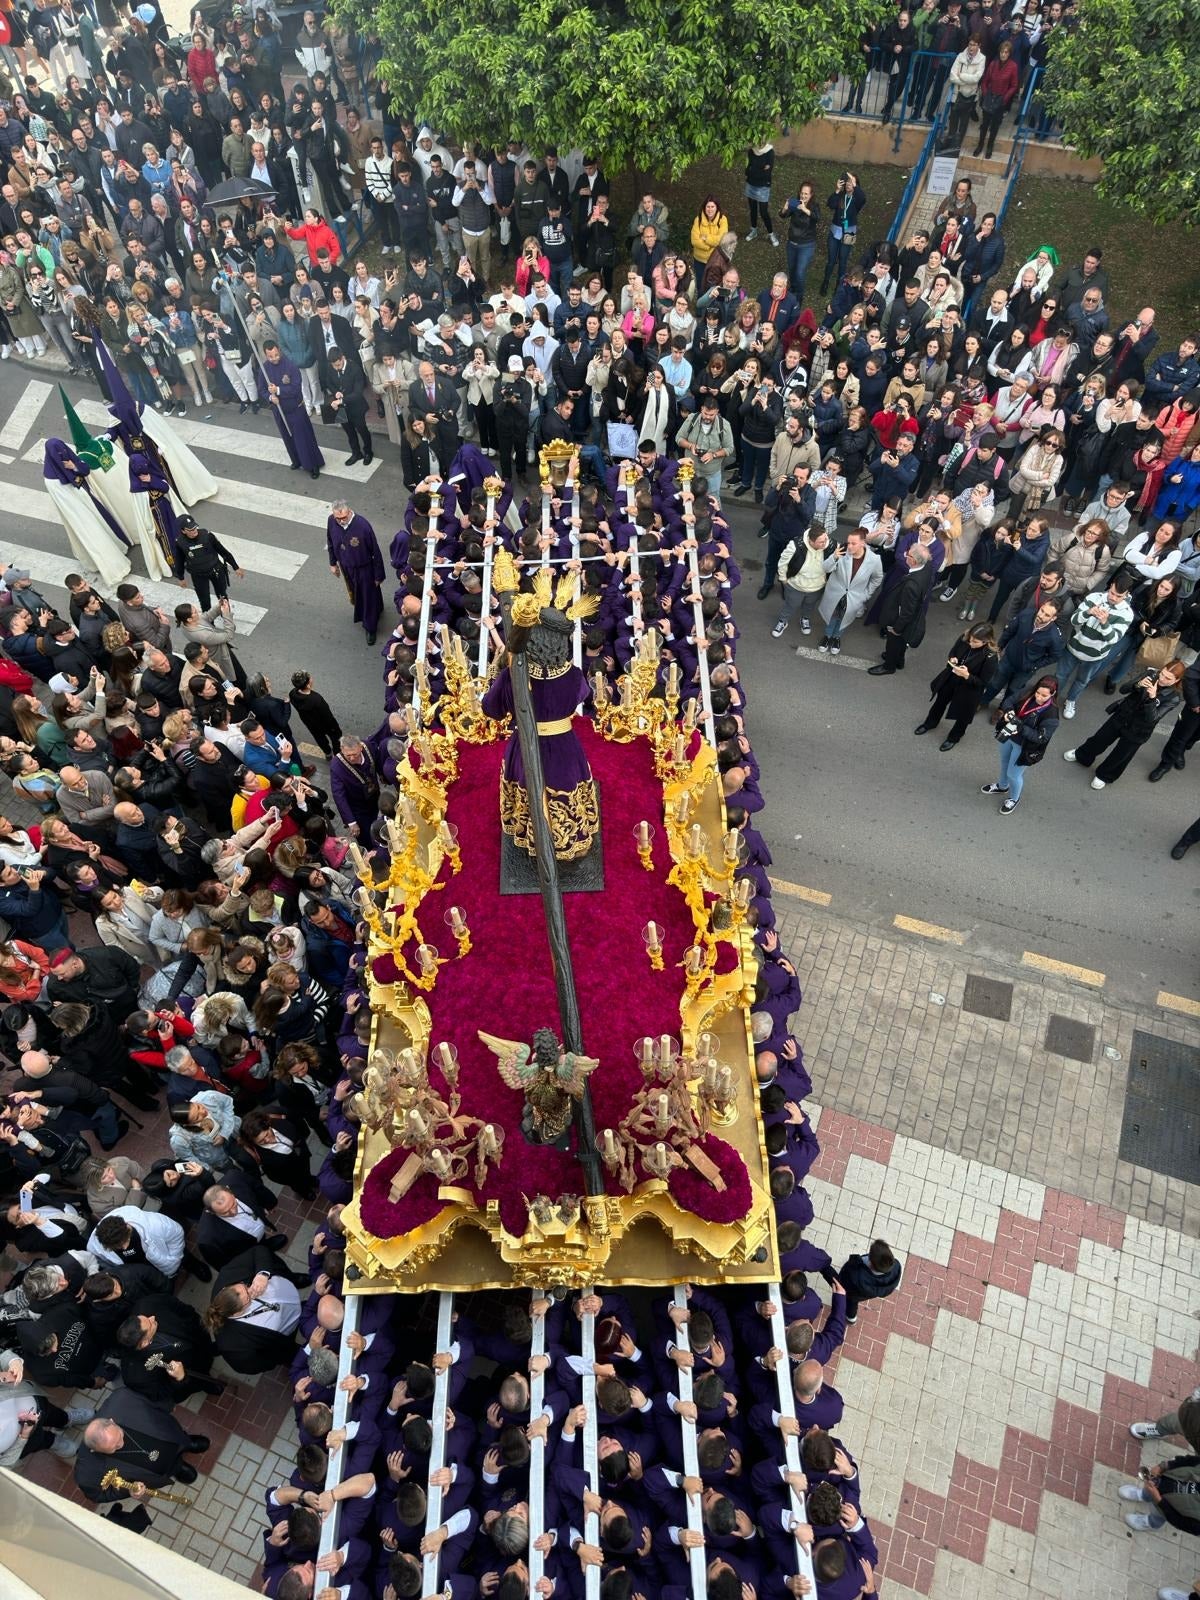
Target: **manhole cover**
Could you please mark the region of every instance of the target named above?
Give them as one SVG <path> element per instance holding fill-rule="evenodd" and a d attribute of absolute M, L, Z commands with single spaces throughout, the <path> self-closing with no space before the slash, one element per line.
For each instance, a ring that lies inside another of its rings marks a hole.
<path fill-rule="evenodd" d="M 1119 1153 L 1121 1159 L 1161 1174 L 1193 1183 L 1200 1182 L 1200 1048 L 1135 1030 L 1131 1052 Z"/>
<path fill-rule="evenodd" d="M 1090 1063 L 1094 1057 L 1096 1031 L 1095 1027 L 1061 1015 L 1052 1014 L 1049 1018 L 1043 1047 L 1049 1052 L 1082 1062 Z"/>
<path fill-rule="evenodd" d="M 965 983 L 962 1010 L 1004 1022 L 1010 1021 L 1014 986 L 1010 983 L 977 974 L 968 974 Z"/>

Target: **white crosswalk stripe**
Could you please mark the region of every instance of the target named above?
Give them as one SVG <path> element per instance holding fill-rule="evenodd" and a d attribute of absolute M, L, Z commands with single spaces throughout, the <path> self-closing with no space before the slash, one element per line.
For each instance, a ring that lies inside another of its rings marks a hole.
<path fill-rule="evenodd" d="M 30 547 L 23 542 L 17 552 L 22 566 L 28 571 L 35 585 L 46 584 L 64 587 L 66 574 L 79 571 L 79 562 L 73 558 L 56 556 Z M 137 583 L 149 603 L 164 610 L 169 620 L 173 618 L 174 609 L 186 596 L 185 591 L 174 585 L 142 579 L 136 574 L 132 574 L 129 581 Z M 231 592 L 234 619 L 240 636 L 251 634 L 266 614 L 266 609 L 240 600 Z"/>
<path fill-rule="evenodd" d="M 33 379 L 28 383 L 24 392 L 13 408 L 0 431 L 0 449 L 18 451 L 22 448 L 29 431 L 34 425 L 42 408 L 52 392 L 52 386 L 48 383 Z"/>
<path fill-rule="evenodd" d="M 280 490 L 270 489 L 217 476 L 218 492 L 215 498 L 201 503 L 204 508 L 216 506 L 232 510 L 247 511 L 259 516 L 266 515 L 288 523 L 318 529 L 323 533 L 327 525 L 329 503 Z M 25 451 L 22 460 L 41 467 L 44 457 L 44 441 L 40 441 Z M 203 525 L 216 525 L 216 531 L 226 538 L 210 510 L 196 508 L 197 520 Z M 262 569 L 270 575 L 294 576 L 294 569 L 281 570 L 277 565 Z M 301 556 L 299 564 L 307 557 Z"/>
<path fill-rule="evenodd" d="M 188 417 L 171 419 L 171 430 L 194 449 L 224 453 L 244 460 L 248 455 L 259 461 L 288 467 L 290 460 L 286 448 L 276 433 L 265 435 Z M 322 474 L 362 484 L 372 477 L 381 463 L 377 456 L 370 465 L 345 466 L 341 461 L 328 459 L 343 448 L 345 441 L 340 429 L 329 429 L 324 440 L 317 434 L 328 461 Z M 84 400 L 76 408 L 82 420 L 91 427 L 104 428 L 112 424 L 113 419 L 103 402 Z"/>

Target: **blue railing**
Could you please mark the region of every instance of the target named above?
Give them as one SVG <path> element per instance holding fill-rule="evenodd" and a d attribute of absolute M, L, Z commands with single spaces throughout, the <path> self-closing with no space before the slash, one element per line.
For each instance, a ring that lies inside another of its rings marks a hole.
<path fill-rule="evenodd" d="M 877 118 L 886 124 L 894 123 L 893 149 L 898 151 L 904 126 L 915 123 L 924 124 L 935 119 L 955 54 L 922 50 L 915 51 L 909 56 L 906 72 L 893 74 L 888 71 L 890 60 L 877 49 L 872 51 L 867 73 L 861 81 L 855 82 L 846 77 L 840 78 L 834 87 L 828 115 Z"/>
<path fill-rule="evenodd" d="M 930 126 L 920 154 L 911 172 L 895 212 L 888 236 L 889 242 L 896 243 L 916 197 L 921 188 L 929 161 L 935 153 L 943 134 L 950 104 L 954 97 L 953 87 Z"/>
<path fill-rule="evenodd" d="M 1042 119 L 1041 112 L 1031 110 L 1042 69 L 1038 66 L 1030 74 L 1022 94 L 1016 127 L 1004 174 L 1006 182 L 1005 194 L 998 212 L 997 231 L 1003 228 L 1006 213 L 1020 178 L 1027 148 L 1031 135 L 1037 133 Z"/>

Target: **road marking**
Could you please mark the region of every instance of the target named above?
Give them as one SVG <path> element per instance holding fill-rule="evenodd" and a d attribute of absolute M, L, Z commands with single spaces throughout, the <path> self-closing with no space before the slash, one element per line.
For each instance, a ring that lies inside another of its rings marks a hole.
<path fill-rule="evenodd" d="M 940 942 L 957 945 L 963 945 L 967 938 L 966 932 L 956 930 L 921 919 L 896 914 L 893 920 L 893 926 L 898 929 Z"/>
<path fill-rule="evenodd" d="M 33 379 L 26 386 L 25 390 L 12 409 L 0 432 L 0 449 L 20 451 L 30 430 L 52 392 L 52 385 Z"/>
<path fill-rule="evenodd" d="M 64 587 L 66 574 L 79 570 L 79 562 L 74 558 L 59 557 L 21 544 L 19 553 L 22 565 L 29 571 L 34 583 L 46 583 Z M 178 586 L 148 580 L 134 574 L 139 588 L 153 606 L 162 608 L 170 619 L 184 595 Z M 237 638 L 251 633 L 266 614 L 265 609 L 234 598 L 233 612 L 237 627 Z"/>
<path fill-rule="evenodd" d="M 815 648 L 801 645 L 795 648 L 794 654 L 798 657 L 825 665 L 838 665 L 865 672 L 874 664 L 866 659 L 840 654 L 836 655 L 826 654 Z"/>
<path fill-rule="evenodd" d="M 245 459 L 249 452 L 257 460 L 280 466 L 290 466 L 290 459 L 285 446 L 277 434 L 265 435 L 192 419 L 190 415 L 183 418 L 171 417 L 170 428 L 181 440 L 194 448 L 218 452 Z M 322 473 L 361 484 L 368 481 L 382 463 L 377 455 L 369 466 L 345 466 L 340 462 L 327 464 Z M 76 408 L 84 422 L 103 428 L 111 427 L 113 419 L 107 408 L 100 402 L 84 400 Z M 272 491 L 262 490 L 265 496 Z"/>
<path fill-rule="evenodd" d="M 1106 981 L 1106 974 L 1102 972 L 1075 964 L 1058 960 L 1033 951 L 1025 951 L 1022 956 L 1022 964 L 1050 974 L 1067 977 L 1096 988 L 1102 988 Z"/>
<path fill-rule="evenodd" d="M 0 465 L 9 465 L 13 463 L 14 457 L 6 453 L 0 452 Z"/>
<path fill-rule="evenodd" d="M 1180 1012 L 1193 1017 L 1200 1017 L 1200 1001 L 1189 997 L 1174 994 L 1168 991 L 1158 991 L 1156 1003 L 1159 1007 Z"/>
<path fill-rule="evenodd" d="M 226 541 L 245 570 L 290 581 L 308 559 L 308 554 L 247 539 L 234 535 Z M 31 520 L 44 522 L 61 528 L 62 524 L 54 503 L 46 492 L 17 485 L 7 485 L 4 490 L 4 510 Z"/>
<path fill-rule="evenodd" d="M 771 881 L 774 892 L 824 907 L 831 905 L 832 895 L 827 892 L 792 883 L 788 881 L 772 877 Z"/>

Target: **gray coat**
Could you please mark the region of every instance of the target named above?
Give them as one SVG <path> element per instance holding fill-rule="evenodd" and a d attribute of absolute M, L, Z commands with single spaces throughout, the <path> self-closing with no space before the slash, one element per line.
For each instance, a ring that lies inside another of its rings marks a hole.
<path fill-rule="evenodd" d="M 831 621 L 840 602 L 846 600 L 842 625 L 843 630 L 855 621 L 868 605 L 883 581 L 883 568 L 879 555 L 868 547 L 857 572 L 852 575 L 853 563 L 849 554 L 827 557 L 824 563 L 827 580 L 819 608 L 822 619 L 827 623 Z"/>

